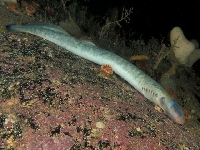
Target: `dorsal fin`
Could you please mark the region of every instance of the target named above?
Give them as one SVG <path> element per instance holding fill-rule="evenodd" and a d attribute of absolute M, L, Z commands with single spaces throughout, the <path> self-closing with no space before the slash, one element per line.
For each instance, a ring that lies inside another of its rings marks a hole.
<path fill-rule="evenodd" d="M 46 29 L 47 29 L 59 32 L 66 32 L 64 33 L 69 34 L 59 26 L 58 26 L 51 24 L 46 24 L 40 23 L 42 24 L 33 23 L 31 24 L 27 24 L 23 26 L 30 26 L 31 27 L 32 26 L 37 27 L 35 26 L 40 27 Z"/>

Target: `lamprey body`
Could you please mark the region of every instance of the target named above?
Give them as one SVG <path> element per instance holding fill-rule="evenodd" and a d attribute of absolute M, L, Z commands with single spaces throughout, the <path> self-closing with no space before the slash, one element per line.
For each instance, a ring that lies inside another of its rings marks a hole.
<path fill-rule="evenodd" d="M 114 72 L 123 78 L 148 99 L 163 109 L 165 114 L 173 121 L 179 124 L 184 124 L 185 118 L 183 112 L 181 108 L 175 100 L 168 94 L 166 90 L 161 87 L 157 82 L 147 75 L 142 71 L 128 61 L 117 55 L 111 52 L 101 48 L 95 45 L 94 43 L 87 41 L 77 39 L 71 36 L 61 28 L 57 26 L 50 24 L 28 24 L 26 25 L 8 25 L 7 28 L 11 31 L 16 31 L 29 33 L 43 38 L 52 42 L 79 56 L 91 61 L 100 65 L 109 64 L 113 68 Z"/>

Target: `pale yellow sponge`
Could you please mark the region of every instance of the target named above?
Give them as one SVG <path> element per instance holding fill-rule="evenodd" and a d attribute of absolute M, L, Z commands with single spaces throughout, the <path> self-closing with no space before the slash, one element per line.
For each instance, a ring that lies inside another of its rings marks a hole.
<path fill-rule="evenodd" d="M 195 49 L 188 58 L 188 62 L 187 62 L 186 66 L 191 67 L 192 67 L 193 64 L 199 59 L 200 59 L 200 49 Z"/>
<path fill-rule="evenodd" d="M 183 32 L 180 27 L 175 27 L 171 30 L 170 35 L 170 41 L 172 48 L 173 46 L 173 51 L 176 58 L 180 64 L 182 64 L 186 65 L 188 61 L 188 59 L 190 55 L 195 49 L 195 45 L 193 43 L 186 39 L 186 38 Z"/>

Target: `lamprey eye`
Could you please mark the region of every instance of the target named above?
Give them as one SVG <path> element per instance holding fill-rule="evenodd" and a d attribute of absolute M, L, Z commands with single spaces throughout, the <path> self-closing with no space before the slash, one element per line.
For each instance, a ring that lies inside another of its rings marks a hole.
<path fill-rule="evenodd" d="M 161 97 L 160 100 L 162 105 L 163 104 L 165 103 L 165 97 Z"/>
<path fill-rule="evenodd" d="M 161 97 L 161 101 L 165 102 L 163 101 L 165 101 L 165 97 Z"/>

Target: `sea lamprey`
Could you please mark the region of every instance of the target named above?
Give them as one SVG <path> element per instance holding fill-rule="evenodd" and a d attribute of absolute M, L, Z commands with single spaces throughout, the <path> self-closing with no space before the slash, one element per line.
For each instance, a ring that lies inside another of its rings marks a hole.
<path fill-rule="evenodd" d="M 165 114 L 173 121 L 179 124 L 184 124 L 185 120 L 183 112 L 181 108 L 178 104 L 170 95 L 167 91 L 163 88 L 154 80 L 134 65 L 128 61 L 121 57 L 109 51 L 99 47 L 94 44 L 94 43 L 87 41 L 77 39 L 70 35 L 61 28 L 57 26 L 50 24 L 29 24 L 25 25 L 8 25 L 7 28 L 11 31 L 16 31 L 28 33 L 41 37 L 54 43 L 62 47 L 76 55 L 77 55 L 93 62 L 100 65 L 107 65 L 111 66 L 114 72 L 120 76 L 130 84 L 141 93 L 148 99 L 163 109 Z"/>

